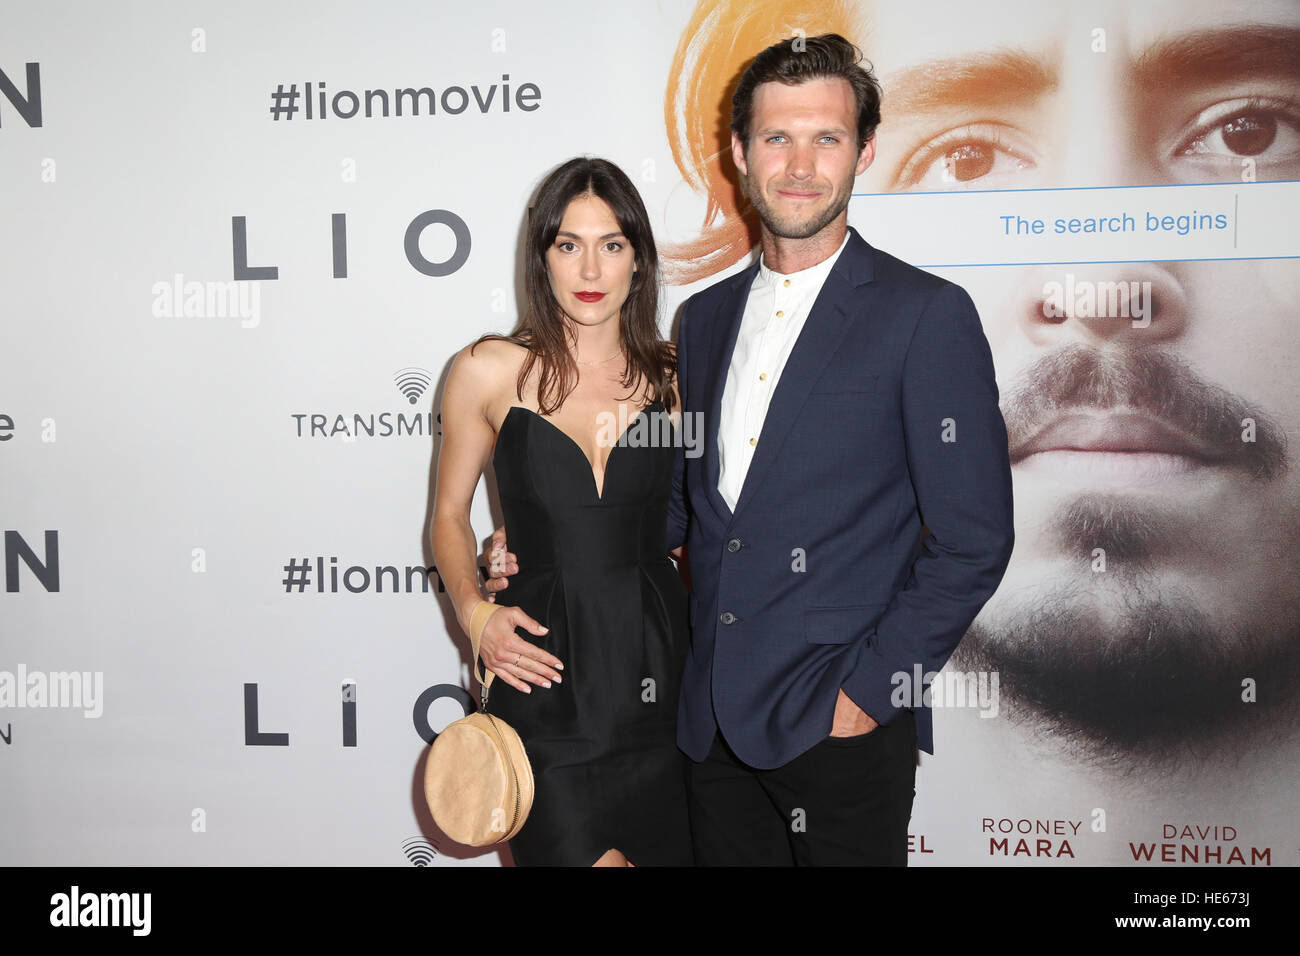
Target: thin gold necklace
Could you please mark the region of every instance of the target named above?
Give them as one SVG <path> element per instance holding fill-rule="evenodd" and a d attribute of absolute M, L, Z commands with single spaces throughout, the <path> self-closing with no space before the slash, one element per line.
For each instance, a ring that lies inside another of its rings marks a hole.
<path fill-rule="evenodd" d="M 574 359 L 575 363 L 580 366 L 585 366 L 589 367 L 602 364 L 615 358 L 622 354 L 622 350 L 621 349 L 605 359 L 597 361 L 584 362 Z"/>

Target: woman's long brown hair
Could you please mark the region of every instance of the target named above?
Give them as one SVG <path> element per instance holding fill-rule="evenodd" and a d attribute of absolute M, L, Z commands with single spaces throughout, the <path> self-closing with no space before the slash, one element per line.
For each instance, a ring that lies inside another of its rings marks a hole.
<path fill-rule="evenodd" d="M 627 360 L 621 383 L 629 389 L 642 382 L 651 403 L 660 400 L 671 413 L 674 399 L 670 384 L 675 374 L 675 356 L 669 344 L 660 336 L 658 324 L 659 261 L 648 216 L 637 189 L 623 171 L 605 159 L 579 157 L 562 164 L 544 179 L 529 210 L 525 247 L 525 306 L 515 329 L 507 336 L 492 334 L 483 336 L 473 344 L 492 339 L 506 339 L 529 349 L 517 380 L 517 394 L 522 402 L 524 385 L 535 366 L 540 365 L 537 394 L 542 415 L 554 413 L 577 385 L 578 370 L 569 347 L 566 318 L 552 291 L 546 259 L 571 200 L 591 194 L 606 202 L 633 250 L 637 268 L 620 315 L 621 346 Z"/>

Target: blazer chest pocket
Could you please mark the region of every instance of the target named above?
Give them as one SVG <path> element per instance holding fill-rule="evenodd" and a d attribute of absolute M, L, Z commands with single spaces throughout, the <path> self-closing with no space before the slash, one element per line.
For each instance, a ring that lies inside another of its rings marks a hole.
<path fill-rule="evenodd" d="M 804 635 L 807 642 L 814 644 L 843 644 L 852 642 L 868 631 L 873 631 L 886 605 L 877 604 L 871 605 L 829 608 L 809 608 L 804 611 Z"/>
<path fill-rule="evenodd" d="M 834 369 L 828 369 L 813 385 L 810 394 L 819 395 L 832 394 L 836 395 L 855 394 L 870 394 L 876 391 L 879 377 L 878 373 L 857 369 L 847 373 L 842 373 Z"/>

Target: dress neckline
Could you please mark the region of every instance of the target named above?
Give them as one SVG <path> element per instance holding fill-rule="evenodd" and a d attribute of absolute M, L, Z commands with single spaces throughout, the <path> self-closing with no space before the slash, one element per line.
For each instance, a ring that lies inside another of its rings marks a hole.
<path fill-rule="evenodd" d="M 561 435 L 586 463 L 597 501 L 604 502 L 603 494 L 614 452 L 623 445 L 623 440 L 634 423 L 650 408 L 663 404 L 661 400 L 655 400 L 644 406 L 628 419 L 628 424 L 615 441 L 605 462 L 601 482 L 597 482 L 594 466 L 578 442 L 568 433 L 548 418 L 527 406 L 513 405 L 509 408 L 500 430 L 504 430 L 511 413 L 517 410 L 527 412 L 534 418 L 544 423 Z"/>

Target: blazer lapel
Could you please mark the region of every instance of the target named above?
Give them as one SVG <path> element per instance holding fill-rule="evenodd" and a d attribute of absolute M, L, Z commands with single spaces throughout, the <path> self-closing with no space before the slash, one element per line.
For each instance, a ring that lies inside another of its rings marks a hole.
<path fill-rule="evenodd" d="M 859 288 L 873 280 L 872 249 L 853 229 L 849 241 L 827 278 L 792 349 L 773 394 L 735 510 L 738 514 L 753 497 L 779 453 L 784 440 L 803 406 L 812 386 L 838 349 L 854 318 L 861 314 L 861 300 L 866 290 Z M 717 375 L 723 380 L 716 385 L 718 396 L 713 405 L 716 420 L 727 369 L 724 364 Z M 736 338 L 734 329 L 725 355 L 730 356 Z M 716 487 L 716 471 L 712 480 Z"/>
<path fill-rule="evenodd" d="M 712 324 L 709 354 L 707 406 L 708 422 L 705 438 L 705 480 L 709 499 L 720 516 L 730 519 L 732 511 L 718 489 L 720 466 L 718 447 L 718 433 L 720 425 L 721 402 L 732 355 L 751 287 L 759 267 L 757 259 L 751 266 L 731 279 L 732 284 L 715 320 Z"/>

